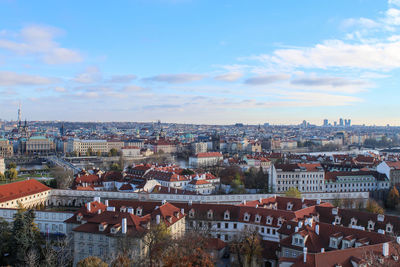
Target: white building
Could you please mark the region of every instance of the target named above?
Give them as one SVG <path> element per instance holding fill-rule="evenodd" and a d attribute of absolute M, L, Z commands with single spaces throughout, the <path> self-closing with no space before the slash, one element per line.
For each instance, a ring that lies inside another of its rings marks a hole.
<path fill-rule="evenodd" d="M 270 175 L 271 176 L 270 181 L 272 184 L 272 189 L 276 192 L 280 193 L 288 191 L 291 187 L 296 188 L 301 192 L 325 192 L 324 184 L 325 178 L 325 174 L 324 170 L 321 165 L 322 164 L 316 163 L 311 164 L 305 163 L 298 163 L 296 164 L 281 164 L 271 165 L 272 169 Z"/>
<path fill-rule="evenodd" d="M 0 173 L 3 174 L 5 173 L 6 168 L 4 158 L 0 157 Z"/>
<path fill-rule="evenodd" d="M 120 150 L 122 151 L 122 156 L 125 157 L 136 158 L 141 156 L 140 152 L 140 148 L 135 146 L 126 146 L 128 147 L 124 147 Z"/>
<path fill-rule="evenodd" d="M 376 190 L 386 189 L 390 189 L 390 184 L 389 180 L 385 174 L 382 174 L 375 171 L 355 171 L 351 172 L 327 172 L 325 176 L 325 184 L 326 192 L 368 192 Z"/>
<path fill-rule="evenodd" d="M 223 160 L 223 155 L 219 152 L 207 152 L 205 153 L 199 153 L 192 157 L 189 157 L 189 165 L 194 168 L 207 167 L 216 165 Z"/>
<path fill-rule="evenodd" d="M 64 221 L 72 217 L 74 213 L 66 211 L 61 212 L 57 211 L 37 211 L 36 209 L 35 214 L 36 216 L 34 220 L 40 232 L 47 235 L 67 235 L 67 229 L 66 224 Z M 13 222 L 14 216 L 17 212 L 17 209 L 6 209 L 0 208 L 0 218 L 2 218 L 8 222 Z"/>

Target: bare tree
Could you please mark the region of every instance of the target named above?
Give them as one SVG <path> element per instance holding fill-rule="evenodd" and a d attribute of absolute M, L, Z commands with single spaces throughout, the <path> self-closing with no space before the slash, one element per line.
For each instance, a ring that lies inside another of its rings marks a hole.
<path fill-rule="evenodd" d="M 62 167 L 58 166 L 54 167 L 50 170 L 50 175 L 56 179 L 57 183 L 57 188 L 62 189 L 68 189 L 72 184 L 74 179 L 74 175 L 73 171 L 69 170 L 66 170 Z"/>
<path fill-rule="evenodd" d="M 230 243 L 229 245 L 231 252 L 235 255 L 237 259 L 237 263 L 240 267 L 245 266 L 251 266 L 256 259 L 260 256 L 262 248 L 261 248 L 259 235 L 256 227 L 249 227 L 246 229 L 244 229 L 238 233 Z"/>

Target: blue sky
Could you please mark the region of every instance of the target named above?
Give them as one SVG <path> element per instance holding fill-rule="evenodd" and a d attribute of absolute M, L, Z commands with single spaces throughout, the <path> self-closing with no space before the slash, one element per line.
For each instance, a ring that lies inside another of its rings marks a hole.
<path fill-rule="evenodd" d="M 300 123 L 303 119 L 321 125 L 323 119 L 336 120 L 340 117 L 352 119 L 354 124 L 400 125 L 398 113 L 400 72 L 400 0 L 339 0 L 335 1 L 305 0 L 215 1 L 185 0 L 91 1 L 24 1 L 0 0 L 0 119 L 15 119 L 18 103 L 22 102 L 23 116 L 30 120 L 115 121 L 155 121 L 159 119 L 166 122 L 228 124 L 239 122 L 256 124 L 267 122 L 278 124 Z"/>

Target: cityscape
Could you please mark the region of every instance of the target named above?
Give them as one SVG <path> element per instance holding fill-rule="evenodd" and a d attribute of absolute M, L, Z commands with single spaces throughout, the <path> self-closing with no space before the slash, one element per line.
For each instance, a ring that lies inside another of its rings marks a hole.
<path fill-rule="evenodd" d="M 0 111 L 0 266 L 59 267 L 195 267 L 335 267 L 400 266 L 400 120 L 398 116 L 400 53 L 400 1 L 352 0 L 327 2 L 310 0 L 292 2 L 280 1 L 139 0 L 68 2 L 0 0 L 0 16 L 4 21 L 0 28 Z"/>

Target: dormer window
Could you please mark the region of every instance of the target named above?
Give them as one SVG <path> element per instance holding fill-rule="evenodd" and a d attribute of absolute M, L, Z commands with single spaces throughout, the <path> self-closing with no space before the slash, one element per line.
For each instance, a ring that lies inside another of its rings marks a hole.
<path fill-rule="evenodd" d="M 269 216 L 266 218 L 266 224 L 271 225 L 272 223 L 273 218 Z"/>
<path fill-rule="evenodd" d="M 379 222 L 383 222 L 384 220 L 384 215 L 382 214 L 378 214 L 377 219 Z"/>
<path fill-rule="evenodd" d="M 335 220 L 334 223 L 336 224 L 340 224 L 341 220 L 341 217 L 337 216 L 335 216 Z"/>
<path fill-rule="evenodd" d="M 393 229 L 393 227 L 389 222 L 386 226 L 386 232 L 391 233 Z"/>
<path fill-rule="evenodd" d="M 352 218 L 350 224 L 353 226 L 357 224 L 357 219 L 356 218 Z"/>
<path fill-rule="evenodd" d="M 287 210 L 292 210 L 293 206 L 293 204 L 289 202 L 288 204 L 287 202 Z"/>
<path fill-rule="evenodd" d="M 333 248 L 337 248 L 337 240 L 334 238 L 330 238 L 330 245 L 329 246 Z"/>
<path fill-rule="evenodd" d="M 368 225 L 367 229 L 370 230 L 374 230 L 375 223 L 372 221 L 370 220 L 368 221 Z"/>
<path fill-rule="evenodd" d="M 257 214 L 255 217 L 255 222 L 258 223 L 261 221 L 261 216 Z"/>
<path fill-rule="evenodd" d="M 77 221 L 81 221 L 83 217 L 81 214 L 78 214 L 77 217 Z"/>
<path fill-rule="evenodd" d="M 210 209 L 207 213 L 207 217 L 208 219 L 212 219 L 213 217 L 213 211 L 211 210 Z"/>
<path fill-rule="evenodd" d="M 244 215 L 244 219 L 245 221 L 249 221 L 250 217 L 250 215 L 246 212 Z"/>
<path fill-rule="evenodd" d="M 295 245 L 301 245 L 302 247 L 303 243 L 303 239 L 302 237 L 298 235 L 294 235 L 292 240 L 292 244 Z"/>
<path fill-rule="evenodd" d="M 107 227 L 107 223 L 103 223 L 99 224 L 99 231 L 103 232 Z"/>
<path fill-rule="evenodd" d="M 194 213 L 195 215 L 194 209 L 191 209 L 189 212 L 189 218 L 194 218 Z"/>
<path fill-rule="evenodd" d="M 277 225 L 280 226 L 282 225 L 283 221 L 283 219 L 282 218 L 278 218 Z"/>
<path fill-rule="evenodd" d="M 230 214 L 228 210 L 227 209 L 224 213 L 224 218 L 225 220 L 229 220 L 230 218 Z"/>
<path fill-rule="evenodd" d="M 142 208 L 140 207 L 138 207 L 136 211 L 136 215 L 139 216 L 143 215 L 142 214 Z"/>

